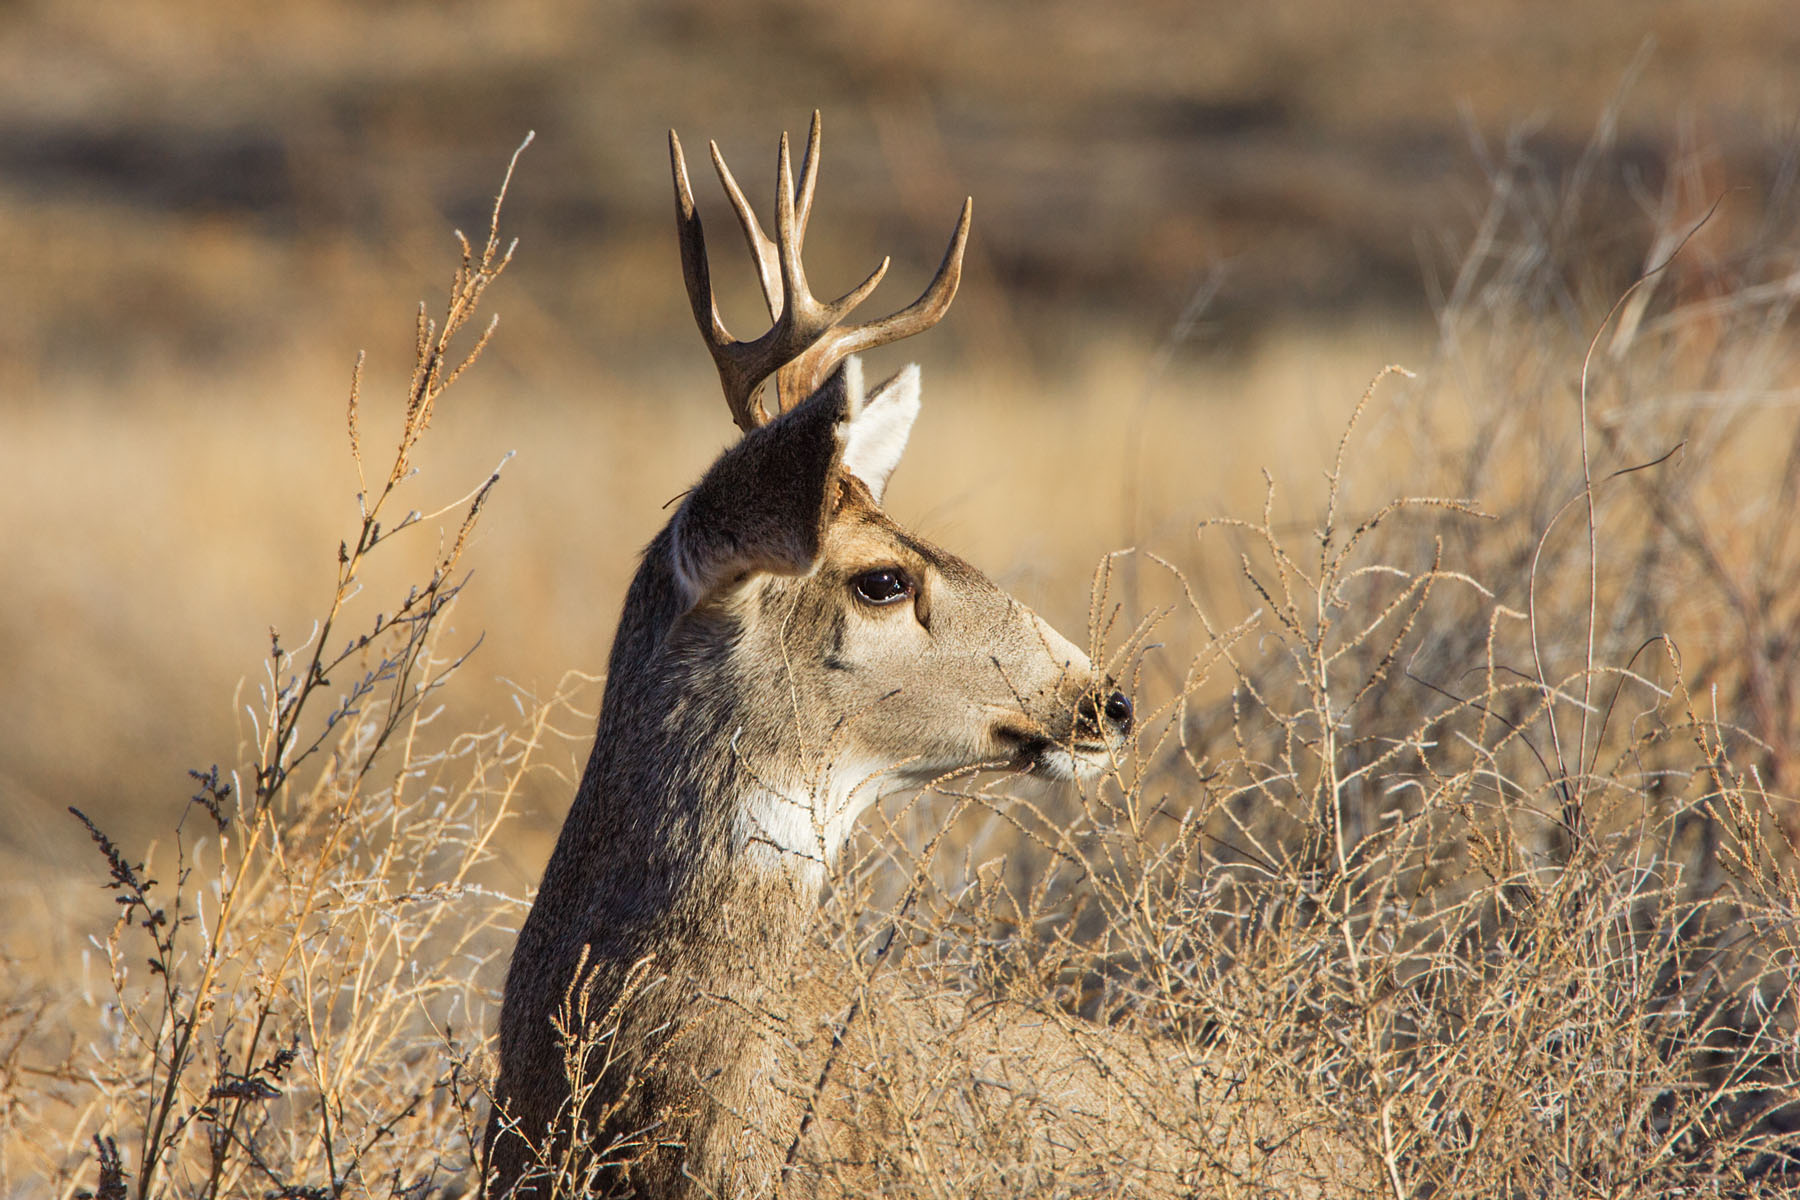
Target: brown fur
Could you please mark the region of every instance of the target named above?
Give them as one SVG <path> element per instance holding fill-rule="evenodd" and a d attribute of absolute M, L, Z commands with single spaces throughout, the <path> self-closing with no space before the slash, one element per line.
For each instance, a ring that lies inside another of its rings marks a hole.
<path fill-rule="evenodd" d="M 972 992 L 928 995 L 902 970 L 853 989 L 861 1008 L 846 1030 L 830 1084 L 816 1100 L 819 1116 L 784 1183 L 783 1195 L 829 1197 L 885 1195 L 997 1196 L 1088 1195 L 1171 1198 L 1204 1195 L 1342 1197 L 1370 1194 L 1377 1179 L 1365 1170 L 1367 1158 L 1339 1130 L 1303 1126 L 1264 1095 L 1253 1095 L 1193 1040 L 1139 1035 L 1078 1019 L 1056 1007 Z M 795 1068 L 810 1088 L 840 1021 L 788 1049 Z M 847 1012 L 844 984 L 819 978 L 807 981 L 838 1000 L 833 1013 Z"/>
<path fill-rule="evenodd" d="M 782 985 L 818 911 L 819 888 L 856 811 L 882 791 L 978 766 L 1012 764 L 1053 774 L 1072 765 L 1071 745 L 1102 749 L 1120 733 L 1076 712 L 1097 683 L 1086 657 L 968 564 L 901 531 L 881 510 L 866 483 L 842 468 L 846 442 L 863 411 L 859 372 L 842 370 L 809 400 L 724 453 L 649 547 L 628 593 L 614 645 L 595 747 L 511 960 L 500 1024 L 500 1068 L 485 1146 L 490 1196 L 588 1189 L 654 1196 L 766 1194 L 772 1189 L 799 1111 L 776 1073 L 776 1027 L 796 1018 Z M 917 584 L 909 603 L 875 607 L 856 600 L 851 580 L 881 566 L 903 568 Z M 571 1073 L 587 1081 L 583 1096 L 572 1099 Z M 582 1058 L 557 1030 L 583 1040 Z"/>

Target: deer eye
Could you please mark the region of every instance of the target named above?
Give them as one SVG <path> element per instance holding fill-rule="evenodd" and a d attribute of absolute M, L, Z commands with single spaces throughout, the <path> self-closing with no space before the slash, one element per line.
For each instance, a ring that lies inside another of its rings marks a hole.
<path fill-rule="evenodd" d="M 914 584 L 905 571 L 896 567 L 885 567 L 865 572 L 851 579 L 851 587 L 860 600 L 870 605 L 883 606 L 895 603 L 914 595 Z"/>

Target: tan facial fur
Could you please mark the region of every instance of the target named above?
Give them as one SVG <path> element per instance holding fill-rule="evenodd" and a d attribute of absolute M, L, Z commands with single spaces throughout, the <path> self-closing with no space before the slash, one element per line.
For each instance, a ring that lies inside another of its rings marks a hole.
<path fill-rule="evenodd" d="M 758 703 L 781 709 L 787 726 L 754 775 L 765 783 L 745 799 L 746 830 L 752 840 L 810 860 L 829 861 L 846 838 L 854 818 L 882 794 L 986 766 L 1059 776 L 1103 762 L 1109 741 L 1096 730 L 1078 731 L 1075 708 L 1096 685 L 1089 657 L 966 562 L 906 533 L 875 506 L 864 484 L 846 476 L 814 570 L 802 577 L 755 576 L 698 619 L 731 639 L 746 676 L 767 681 Z M 858 595 L 857 580 L 888 571 L 907 583 L 907 594 L 883 605 Z"/>

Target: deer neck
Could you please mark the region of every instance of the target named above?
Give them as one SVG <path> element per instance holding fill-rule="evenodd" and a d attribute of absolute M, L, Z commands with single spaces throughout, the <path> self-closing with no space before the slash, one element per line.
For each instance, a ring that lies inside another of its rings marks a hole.
<path fill-rule="evenodd" d="M 761 973 L 792 952 L 797 937 L 817 908 L 824 879 L 858 812 L 874 796 L 875 773 L 860 763 L 797 761 L 782 748 L 793 740 L 792 715 L 745 692 L 769 682 L 745 676 L 725 655 L 695 651 L 709 633 L 687 630 L 684 644 L 671 645 L 671 631 L 686 609 L 665 552 L 666 534 L 651 545 L 631 590 L 614 647 L 596 742 L 572 811 L 544 882 L 544 890 L 585 896 L 597 953 L 732 959 L 743 969 Z M 729 643 L 733 630 L 710 631 L 719 644 Z"/>

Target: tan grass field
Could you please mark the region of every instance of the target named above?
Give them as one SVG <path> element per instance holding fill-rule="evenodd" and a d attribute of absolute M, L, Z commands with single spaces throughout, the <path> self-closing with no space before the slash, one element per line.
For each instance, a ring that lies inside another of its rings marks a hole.
<path fill-rule="evenodd" d="M 815 276 L 823 292 L 894 252 L 891 304 L 924 281 L 961 194 L 977 198 L 971 269 L 946 325 L 873 364 L 923 363 L 927 403 L 887 507 L 1119 662 L 1149 720 L 1118 771 L 1088 793 L 1041 793 L 1003 781 L 899 804 L 861 836 L 819 944 L 872 997 L 1001 995 L 1106 1038 L 1170 1047 L 1261 1099 L 1242 1111 L 1126 1091 L 1128 1119 L 1163 1130 L 1154 1169 L 1102 1136 L 1073 1140 L 1054 1184 L 1068 1194 L 1242 1194 L 1270 1184 L 1239 1155 L 1272 1105 L 1290 1135 L 1349 1147 L 1333 1195 L 1783 1195 L 1799 1177 L 1800 538 L 1793 304 L 1800 296 L 1791 70 L 1797 34 L 1781 5 L 1663 6 L 1645 28 L 1520 1 L 1480 19 L 1395 2 L 1355 21 L 1322 5 L 1274 5 L 1260 19 L 1147 3 L 1102 26 L 1075 5 L 1018 13 L 925 5 L 865 26 L 824 5 L 626 8 L 606 19 L 548 2 L 499 15 L 295 4 L 266 22 L 144 2 L 99 19 L 56 8 L 0 21 L 0 235 L 13 281 L 0 301 L 0 557 L 11 567 L 0 607 L 0 1192 L 54 1195 L 466 1195 L 503 959 L 587 751 L 608 642 L 637 551 L 732 432 L 684 308 L 668 221 L 661 129 L 720 135 L 741 162 L 820 102 L 828 119 Z M 491 348 L 443 397 L 387 519 L 432 514 L 369 554 L 331 635 L 339 641 L 398 608 L 454 547 L 455 604 L 382 639 L 290 710 L 268 694 L 271 628 L 293 656 L 332 607 L 338 547 L 359 525 L 345 399 L 362 349 L 361 448 L 375 475 L 401 432 L 416 303 L 441 311 L 460 226 L 479 241 L 507 153 L 534 126 L 501 226 L 519 254 L 482 305 L 503 317 Z M 1032 1118 L 983 1108 L 971 1061 L 924 1087 L 905 1004 L 871 1001 L 862 1022 L 893 1068 L 842 1082 L 919 1105 L 921 1130 L 867 1194 L 1043 1194 L 1014 1142 Z M 325 715 L 366 666 L 411 647 L 421 680 L 480 643 L 437 690 L 374 695 L 326 736 Z M 272 727 L 322 749 L 266 783 Z M 724 268 L 733 328 L 756 318 L 749 272 Z M 233 792 L 215 817 L 186 799 L 215 763 Z M 465 546 L 456 545 L 471 493 L 505 462 Z M 908 951 L 890 964 L 866 947 L 896 929 Z M 69 805 L 111 838 L 110 869 Z"/>

